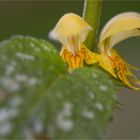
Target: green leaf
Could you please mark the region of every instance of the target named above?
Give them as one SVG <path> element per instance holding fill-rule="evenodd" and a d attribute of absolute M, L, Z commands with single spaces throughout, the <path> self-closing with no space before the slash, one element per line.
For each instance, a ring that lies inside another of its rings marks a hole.
<path fill-rule="evenodd" d="M 109 76 L 103 71 L 95 67 L 83 68 L 75 70 L 71 74 L 66 73 L 65 66 L 58 53 L 52 45 L 46 41 L 28 37 L 17 36 L 0 43 L 0 112 L 0 139 L 47 139 L 52 138 L 53 140 L 58 139 L 89 139 L 98 138 L 106 127 L 112 117 L 112 111 L 115 107 L 116 100 L 116 96 L 114 92 L 114 85 Z"/>
<path fill-rule="evenodd" d="M 50 132 L 50 137 L 53 137 L 55 139 L 88 139 L 99 138 L 105 128 L 109 122 L 112 117 L 112 112 L 115 107 L 116 101 L 116 96 L 114 92 L 114 86 L 112 82 L 106 74 L 102 71 L 96 68 L 84 68 L 76 70 L 71 74 L 58 80 L 51 86 L 46 95 L 46 101 L 48 108 L 46 116 L 47 116 L 47 120 L 48 132 Z"/>
<path fill-rule="evenodd" d="M 1 42 L 0 47 L 0 101 L 1 99 L 0 106 L 1 106 L 0 113 L 0 138 L 4 137 L 9 138 L 18 134 L 21 137 L 22 130 L 28 127 L 28 122 L 30 118 L 30 113 L 37 106 L 39 101 L 44 97 L 45 91 L 58 77 L 65 73 L 65 69 L 64 64 L 55 48 L 50 44 L 48 42 L 30 37 L 16 36 L 8 40 Z M 25 128 L 24 127 L 25 124 Z"/>

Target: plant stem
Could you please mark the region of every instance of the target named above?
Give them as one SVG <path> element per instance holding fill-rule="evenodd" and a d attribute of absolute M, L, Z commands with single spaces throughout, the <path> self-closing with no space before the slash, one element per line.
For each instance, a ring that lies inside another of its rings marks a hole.
<path fill-rule="evenodd" d="M 85 45 L 91 50 L 92 50 L 96 47 L 97 43 L 97 38 L 99 25 L 100 19 L 101 10 L 102 0 L 85 0 L 84 5 L 83 13 L 83 17 L 93 29 L 89 34 L 87 37 L 86 42 L 85 40 Z"/>

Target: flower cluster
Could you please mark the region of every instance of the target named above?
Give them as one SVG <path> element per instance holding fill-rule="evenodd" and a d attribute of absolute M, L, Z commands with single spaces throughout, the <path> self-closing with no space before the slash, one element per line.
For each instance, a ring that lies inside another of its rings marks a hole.
<path fill-rule="evenodd" d="M 84 19 L 77 15 L 73 13 L 69 13 L 64 15 L 58 22 L 54 29 L 51 31 L 50 35 L 52 38 L 57 40 L 61 42 L 63 46 L 61 51 L 60 54 L 65 63 L 67 63 L 70 71 L 76 68 L 83 67 L 84 63 L 89 64 L 94 64 L 96 63 L 109 73 L 114 77 L 119 79 L 123 82 L 129 87 L 136 90 L 140 89 L 140 88 L 136 87 L 136 85 L 140 85 L 140 83 L 134 75 L 130 70 L 135 68 L 126 62 L 113 48 L 117 43 L 129 37 L 138 36 L 140 35 L 140 14 L 132 12 L 126 12 L 128 13 L 123 13 L 116 16 L 109 21 L 105 26 L 102 31 L 100 36 L 98 45 L 99 51 L 99 53 L 95 53 L 89 50 L 84 44 L 84 42 L 88 34 L 92 29 L 92 28 L 89 24 L 84 21 Z"/>

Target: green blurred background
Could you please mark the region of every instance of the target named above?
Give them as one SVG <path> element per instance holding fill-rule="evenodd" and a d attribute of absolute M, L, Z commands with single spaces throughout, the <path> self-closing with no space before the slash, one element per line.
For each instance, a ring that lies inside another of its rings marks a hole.
<path fill-rule="evenodd" d="M 67 0 L 59 1 L 61 0 L 53 1 L 55 0 L 49 1 L 24 1 L 18 0 L 20 1 L 0 1 L 0 41 L 8 38 L 15 34 L 19 34 L 33 36 L 39 38 L 48 39 L 48 32 L 54 27 L 58 20 L 63 14 L 69 12 L 73 12 L 82 15 L 83 3 L 85 2 L 82 0 Z M 114 116 L 113 120 L 108 129 L 107 134 L 107 139 L 140 139 L 140 113 L 139 109 L 140 103 L 140 92 L 138 91 L 136 92 L 127 89 L 123 91 L 117 91 L 119 101 L 123 103 L 121 110 L 117 110 L 114 112 Z M 100 30 L 111 17 L 119 13 L 127 11 L 133 11 L 140 12 L 140 0 L 134 1 L 123 0 L 125 1 L 119 0 L 115 1 L 103 1 L 102 12 L 101 19 Z M 140 37 L 132 38 L 122 42 L 118 44 L 115 48 L 132 64 L 140 68 Z M 140 79 L 140 70 L 136 74 Z"/>

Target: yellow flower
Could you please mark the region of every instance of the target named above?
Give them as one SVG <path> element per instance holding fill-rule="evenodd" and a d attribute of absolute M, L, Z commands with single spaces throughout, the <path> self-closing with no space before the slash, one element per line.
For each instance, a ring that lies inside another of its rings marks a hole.
<path fill-rule="evenodd" d="M 116 78 L 120 79 L 123 82 L 129 87 L 136 90 L 140 89 L 140 88 L 135 87 L 135 83 L 136 84 L 140 85 L 140 83 L 134 75 L 130 70 L 131 69 L 135 69 L 135 68 L 126 62 L 112 47 L 118 43 L 119 42 L 129 37 L 138 36 L 140 35 L 140 14 L 132 12 L 128 12 L 126 13 L 120 14 L 113 18 L 106 24 L 101 33 L 99 40 L 99 45 L 98 45 L 100 53 L 99 54 L 91 52 L 91 51 L 87 49 L 83 42 L 84 42 L 89 32 L 89 31 L 93 29 L 79 16 L 75 14 L 71 13 L 65 14 L 58 22 L 55 27 L 51 32 L 50 34 L 51 38 L 55 39 L 61 42 L 62 44 L 62 49 L 60 53 L 60 54 L 63 59 L 65 63 L 67 63 L 70 71 L 75 68 L 78 68 L 83 66 L 84 62 L 88 64 L 92 64 L 96 63 L 109 73 Z"/>
<path fill-rule="evenodd" d="M 55 27 L 51 32 L 50 34 L 51 38 L 55 39 L 61 42 L 63 46 L 61 51 L 60 54 L 65 62 L 68 64 L 69 70 L 71 70 L 75 68 L 78 68 L 83 66 L 84 61 L 88 64 L 90 64 L 92 61 L 92 64 L 98 62 L 97 58 L 98 54 L 95 54 L 89 50 L 87 48 L 83 43 L 85 40 L 90 30 L 92 30 L 92 29 L 81 17 L 77 15 L 72 13 L 67 13 L 69 14 L 66 14 L 60 19 Z"/>
<path fill-rule="evenodd" d="M 101 33 L 99 43 L 99 47 L 100 53 L 103 57 L 103 59 L 106 55 L 107 61 L 101 60 L 100 65 L 102 66 L 101 62 L 102 63 L 110 63 L 108 67 L 104 66 L 103 68 L 114 76 L 115 75 L 128 86 L 136 90 L 140 88 L 135 87 L 135 84 L 139 84 L 140 86 L 140 83 L 134 75 L 130 70 L 131 69 L 135 69 L 135 68 L 126 62 L 112 47 L 114 46 L 121 41 L 128 38 L 128 37 L 139 36 L 140 36 L 140 14 L 132 12 L 126 12 L 128 13 L 123 13 L 118 15 L 113 18 L 106 24 Z M 111 73 L 110 70 L 112 67 L 114 71 L 114 73 Z"/>

